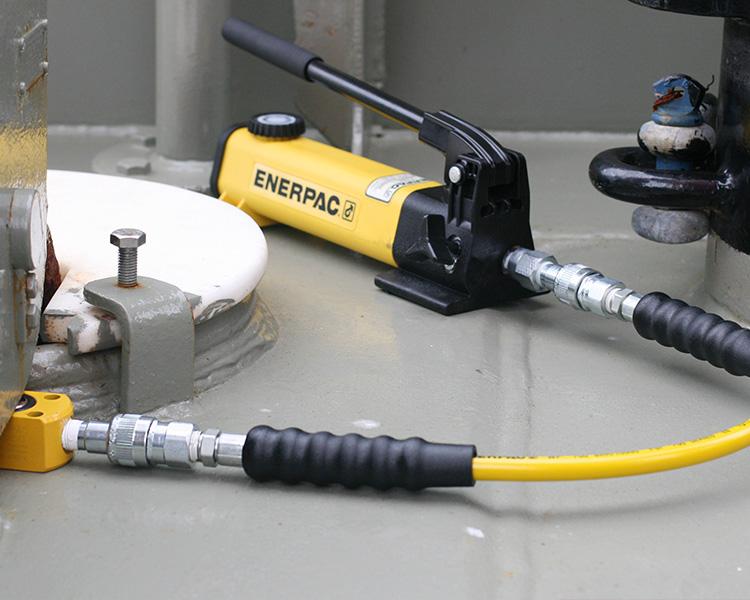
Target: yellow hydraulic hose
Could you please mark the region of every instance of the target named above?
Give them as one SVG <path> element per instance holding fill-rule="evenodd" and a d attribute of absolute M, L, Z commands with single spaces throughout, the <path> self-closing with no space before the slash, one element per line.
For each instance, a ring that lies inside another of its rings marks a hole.
<path fill-rule="evenodd" d="M 504 457 L 482 456 L 475 458 L 472 465 L 474 480 L 543 481 L 576 480 L 622 477 L 645 474 L 681 468 L 716 459 L 750 446 L 750 419 L 731 428 L 702 438 L 656 448 L 635 450 L 627 452 L 578 456 L 550 456 Z"/>

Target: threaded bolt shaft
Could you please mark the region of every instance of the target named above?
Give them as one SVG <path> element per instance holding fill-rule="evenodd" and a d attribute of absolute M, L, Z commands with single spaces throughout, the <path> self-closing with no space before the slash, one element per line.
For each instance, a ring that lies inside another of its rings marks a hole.
<path fill-rule="evenodd" d="M 137 248 L 120 248 L 118 254 L 118 285 L 121 287 L 133 287 L 137 285 Z"/>
<path fill-rule="evenodd" d="M 118 286 L 128 288 L 137 286 L 138 282 L 137 271 L 137 267 L 138 247 L 144 244 L 146 240 L 146 236 L 144 232 L 136 229 L 119 229 L 112 232 L 110 238 L 110 242 L 118 248 Z"/>

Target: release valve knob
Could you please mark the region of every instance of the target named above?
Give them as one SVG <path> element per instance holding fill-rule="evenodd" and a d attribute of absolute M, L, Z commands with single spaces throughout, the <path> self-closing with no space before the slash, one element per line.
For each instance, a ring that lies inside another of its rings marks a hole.
<path fill-rule="evenodd" d="M 284 140 L 293 139 L 301 136 L 305 131 L 305 123 L 303 119 L 296 115 L 288 113 L 272 112 L 274 113 L 264 113 L 256 115 L 249 120 L 248 127 L 249 131 L 255 135 L 276 140 Z"/>

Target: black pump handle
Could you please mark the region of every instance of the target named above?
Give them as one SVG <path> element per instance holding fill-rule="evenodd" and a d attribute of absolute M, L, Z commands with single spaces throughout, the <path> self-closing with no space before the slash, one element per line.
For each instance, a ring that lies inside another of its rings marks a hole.
<path fill-rule="evenodd" d="M 298 77 L 310 80 L 306 73 L 309 62 L 316 60 L 322 60 L 318 56 L 292 43 L 282 39 L 251 24 L 235 17 L 230 17 L 225 22 L 222 29 L 222 34 L 225 40 L 238 47 Z"/>
<path fill-rule="evenodd" d="M 422 110 L 385 93 L 370 85 L 346 74 L 328 65 L 318 56 L 292 43 L 278 37 L 238 18 L 231 17 L 224 22 L 221 35 L 230 43 L 300 78 L 321 83 L 333 90 L 411 129 L 419 129 L 422 123 L 424 114 Z"/>

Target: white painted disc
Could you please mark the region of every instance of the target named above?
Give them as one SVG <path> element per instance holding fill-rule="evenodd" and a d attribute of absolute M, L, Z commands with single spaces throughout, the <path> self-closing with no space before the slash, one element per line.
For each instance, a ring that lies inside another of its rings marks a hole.
<path fill-rule="evenodd" d="M 267 264 L 267 247 L 261 230 L 246 213 L 215 198 L 169 185 L 122 177 L 67 171 L 49 170 L 48 175 L 48 222 L 64 281 L 45 311 L 43 326 L 43 340 L 50 342 L 67 342 L 67 324 L 78 315 L 90 324 L 84 337 L 76 342 L 79 353 L 98 349 L 96 331 L 103 325 L 109 327 L 116 341 L 120 338 L 119 326 L 105 313 L 83 300 L 82 289 L 88 281 L 117 275 L 117 250 L 108 240 L 113 229 L 124 227 L 142 229 L 148 238 L 138 252 L 138 274 L 169 282 L 180 288 L 192 303 L 195 323 L 209 319 L 244 299 L 259 283 Z"/>

